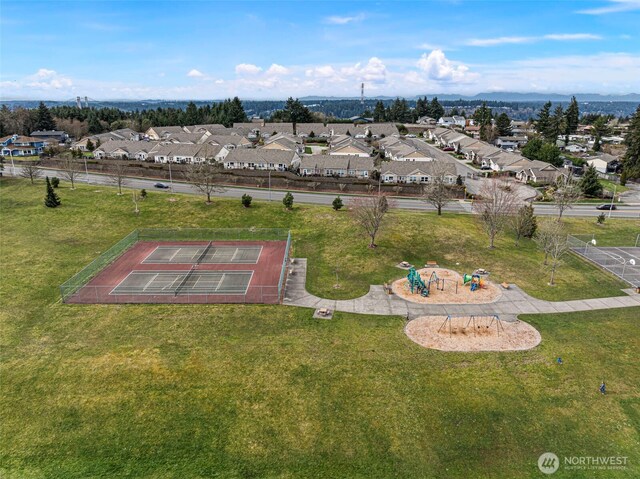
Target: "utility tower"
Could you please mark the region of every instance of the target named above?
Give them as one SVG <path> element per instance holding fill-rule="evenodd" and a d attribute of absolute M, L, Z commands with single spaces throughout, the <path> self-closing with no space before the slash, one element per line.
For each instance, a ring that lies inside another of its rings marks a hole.
<path fill-rule="evenodd" d="M 361 83 L 361 105 L 364 106 L 364 83 Z"/>
<path fill-rule="evenodd" d="M 77 96 L 76 99 L 76 104 L 79 109 L 82 109 L 82 105 L 80 96 Z"/>

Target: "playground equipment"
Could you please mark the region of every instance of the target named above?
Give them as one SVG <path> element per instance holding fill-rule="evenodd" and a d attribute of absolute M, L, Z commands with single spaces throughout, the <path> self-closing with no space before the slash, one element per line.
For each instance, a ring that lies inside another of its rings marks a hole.
<path fill-rule="evenodd" d="M 417 293 L 421 294 L 421 296 L 426 297 L 429 295 L 429 287 L 424 281 L 414 267 L 410 267 L 407 277 L 408 283 L 412 294 Z"/>
<path fill-rule="evenodd" d="M 486 286 L 482 278 L 479 274 L 475 274 L 470 275 L 465 273 L 463 276 L 463 281 L 464 285 L 470 283 L 470 290 L 473 292 L 480 288 L 485 288 Z"/>
<path fill-rule="evenodd" d="M 505 331 L 499 315 L 470 315 L 465 325 L 462 329 L 463 334 L 472 322 L 474 337 L 477 335 L 477 331 L 482 328 L 489 330 L 495 322 L 497 335 L 499 336 L 501 331 Z M 448 326 L 449 336 L 451 337 L 453 333 L 452 326 L 452 319 L 457 318 L 464 319 L 468 317 L 464 316 L 456 316 L 448 315 L 438 330 L 439 332 Z M 482 325 L 482 318 L 486 324 L 487 319 L 489 320 L 489 324 Z"/>

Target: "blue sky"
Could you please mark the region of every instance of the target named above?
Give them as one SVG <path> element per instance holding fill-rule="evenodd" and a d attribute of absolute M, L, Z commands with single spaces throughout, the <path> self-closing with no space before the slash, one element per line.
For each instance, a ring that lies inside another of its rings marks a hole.
<path fill-rule="evenodd" d="M 423 2 L 364 2 L 132 1 L 14 2 L 2 0 L 0 15 L 0 97 L 7 99 L 69 99 L 79 95 L 97 99 L 212 99 L 238 95 L 242 98 L 280 98 L 310 95 L 359 96 L 359 84 L 364 81 L 366 96 L 447 93 L 473 94 L 485 91 L 507 91 L 627 93 L 640 91 L 640 0 L 562 1 L 515 1 L 493 2 L 454 0 Z"/>

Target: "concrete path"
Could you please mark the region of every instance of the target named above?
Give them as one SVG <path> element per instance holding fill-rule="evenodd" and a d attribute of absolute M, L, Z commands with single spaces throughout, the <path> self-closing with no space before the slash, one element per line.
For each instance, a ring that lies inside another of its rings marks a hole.
<path fill-rule="evenodd" d="M 295 259 L 295 263 L 291 265 L 294 273 L 289 275 L 286 283 L 284 305 L 314 308 L 326 308 L 337 311 L 365 314 L 408 316 L 412 318 L 425 315 L 511 315 L 586 311 L 597 309 L 608 309 L 640 306 L 640 295 L 631 290 L 624 290 L 629 296 L 556 302 L 546 301 L 533 298 L 513 284 L 509 290 L 503 290 L 502 295 L 496 302 L 483 304 L 421 304 L 409 302 L 394 295 L 387 295 L 381 285 L 371 285 L 370 290 L 366 295 L 350 300 L 335 300 L 323 299 L 306 292 L 307 259 Z"/>

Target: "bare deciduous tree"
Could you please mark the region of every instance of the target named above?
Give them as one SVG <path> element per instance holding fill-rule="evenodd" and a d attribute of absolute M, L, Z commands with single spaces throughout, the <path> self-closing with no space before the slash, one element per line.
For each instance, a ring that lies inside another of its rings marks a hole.
<path fill-rule="evenodd" d="M 367 235 L 370 239 L 369 248 L 376 248 L 375 239 L 377 234 L 385 216 L 389 209 L 389 203 L 385 195 L 370 195 L 372 196 L 356 197 L 351 200 L 351 212 L 356 222 Z"/>
<path fill-rule="evenodd" d="M 62 174 L 63 178 L 67 179 L 71 184 L 71 189 L 75 189 L 75 182 L 78 177 L 80 173 L 80 167 L 77 161 L 68 155 L 66 155 L 63 160 L 62 167 Z"/>
<path fill-rule="evenodd" d="M 551 273 L 550 278 L 549 285 L 553 287 L 555 278 L 556 271 L 561 262 L 562 257 L 569 251 L 568 234 L 562 223 L 555 221 L 551 221 L 547 220 L 542 223 L 536 235 L 536 241 L 545 254 L 545 259 L 544 264 L 548 266 L 548 258 L 551 258 L 551 263 L 549 267 Z"/>
<path fill-rule="evenodd" d="M 521 237 L 532 238 L 536 231 L 537 225 L 537 220 L 534 214 L 533 206 L 529 204 L 522 205 L 511 219 L 510 224 L 511 229 L 515 235 L 515 245 L 519 247 L 519 242 Z"/>
<path fill-rule="evenodd" d="M 320 184 L 319 182 L 310 182 L 308 185 L 311 189 L 315 191 Z"/>
<path fill-rule="evenodd" d="M 265 179 L 260 177 L 256 180 L 258 188 L 259 187 L 263 187 L 265 183 Z"/>
<path fill-rule="evenodd" d="M 39 178 L 43 175 L 42 169 L 35 163 L 30 162 L 25 164 L 20 168 L 19 172 L 19 176 L 29 179 L 33 185 L 34 181 Z"/>
<path fill-rule="evenodd" d="M 555 183 L 555 190 L 553 193 L 553 198 L 555 206 L 558 210 L 558 221 L 560 221 L 565 210 L 572 208 L 575 203 L 580 197 L 581 191 L 578 183 L 573 180 L 571 174 L 566 175 L 559 175 Z"/>
<path fill-rule="evenodd" d="M 430 162 L 432 174 L 431 175 L 431 180 L 423 188 L 422 200 L 429 203 L 437 209 L 437 214 L 442 215 L 442 209 L 452 198 L 451 190 L 446 180 L 447 175 L 450 174 L 450 168 L 446 163 L 433 161 L 435 162 Z"/>
<path fill-rule="evenodd" d="M 122 195 L 122 187 L 126 185 L 128 181 L 126 177 L 127 167 L 125 163 L 115 162 L 109 166 L 109 171 L 108 175 L 110 182 L 117 186 L 118 190 L 118 195 Z"/>
<path fill-rule="evenodd" d="M 225 188 L 221 186 L 216 182 L 218 170 L 215 165 L 208 163 L 204 163 L 200 164 L 190 164 L 185 172 L 185 176 L 188 182 L 192 183 L 194 187 L 207 197 L 207 204 L 211 204 L 211 195 L 214 193 L 220 193 L 225 191 Z"/>
<path fill-rule="evenodd" d="M 504 229 L 510 218 L 517 210 L 520 201 L 515 190 L 516 186 L 501 179 L 490 179 L 484 183 L 479 192 L 479 198 L 473 203 L 473 208 L 489 238 L 489 248 L 493 250 L 495 237 Z"/>
<path fill-rule="evenodd" d="M 339 183 L 338 186 L 340 191 L 343 192 L 345 191 L 348 185 L 345 183 Z"/>

